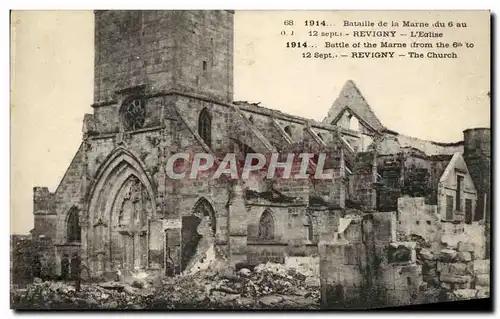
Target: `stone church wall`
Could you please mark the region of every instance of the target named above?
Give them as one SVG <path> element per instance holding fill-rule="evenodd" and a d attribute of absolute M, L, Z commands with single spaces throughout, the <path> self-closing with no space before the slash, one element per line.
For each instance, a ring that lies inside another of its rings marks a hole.
<path fill-rule="evenodd" d="M 81 144 L 72 161 L 54 194 L 54 209 L 53 213 L 57 214 L 57 218 L 52 232 L 55 236 L 55 242 L 59 244 L 64 244 L 66 241 L 66 225 L 67 215 L 71 208 L 75 206 L 81 209 L 82 203 L 82 179 L 84 172 L 83 166 L 84 160 L 84 145 Z M 36 225 L 34 229 L 38 229 Z"/>
<path fill-rule="evenodd" d="M 324 242 L 319 244 L 320 260 L 322 303 L 326 308 L 365 308 L 401 305 L 407 304 L 416 298 L 421 282 L 421 266 L 416 264 L 415 243 L 396 241 L 394 215 L 389 213 L 371 213 L 365 215 L 362 220 L 351 222 L 351 227 L 360 228 L 361 235 L 331 243 Z"/>
<path fill-rule="evenodd" d="M 248 263 L 252 265 L 256 265 L 260 263 L 272 262 L 277 263 L 284 263 L 286 255 L 287 243 L 261 243 L 255 242 L 248 244 Z"/>
<path fill-rule="evenodd" d="M 321 289 L 323 305 L 328 308 L 359 308 L 382 307 L 476 298 L 483 298 L 489 296 L 489 259 L 484 259 L 484 224 L 447 223 L 438 218 L 436 205 L 426 205 L 423 198 L 404 198 L 399 199 L 397 213 L 382 212 L 364 214 L 362 224 L 353 220 L 339 240 L 331 242 L 323 241 L 319 243 Z M 351 235 L 358 233 L 355 229 L 359 230 L 360 236 Z"/>
<path fill-rule="evenodd" d="M 35 231 L 33 234 L 34 237 L 38 237 L 42 236 L 46 238 L 54 239 L 56 235 L 57 215 L 53 214 L 48 215 L 34 215 L 34 227 Z"/>

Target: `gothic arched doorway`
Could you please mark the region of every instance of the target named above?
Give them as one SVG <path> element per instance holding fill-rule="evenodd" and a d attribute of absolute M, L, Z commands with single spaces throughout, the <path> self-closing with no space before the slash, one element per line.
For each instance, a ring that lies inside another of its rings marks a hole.
<path fill-rule="evenodd" d="M 129 152 L 123 149 L 119 149 L 110 156 L 98 173 L 97 183 L 94 185 L 88 211 L 89 220 L 86 239 L 83 248 L 88 259 L 88 263 L 93 273 L 114 272 L 119 269 L 124 275 L 128 275 L 132 270 L 143 269 L 147 268 L 148 258 L 148 225 L 150 220 L 155 218 L 154 192 L 142 164 Z"/>
<path fill-rule="evenodd" d="M 135 175 L 131 175 L 123 184 L 117 195 L 111 215 L 116 217 L 112 218 L 111 239 L 111 252 L 115 266 L 129 272 L 134 269 L 143 269 L 147 267 L 147 261 L 148 243 L 147 241 L 148 221 L 151 211 L 151 201 L 145 187 Z"/>

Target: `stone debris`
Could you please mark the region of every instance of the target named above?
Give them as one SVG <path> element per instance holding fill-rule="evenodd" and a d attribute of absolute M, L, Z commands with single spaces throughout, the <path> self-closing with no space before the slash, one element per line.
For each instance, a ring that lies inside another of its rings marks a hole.
<path fill-rule="evenodd" d="M 435 256 L 434 255 L 429 249 L 423 248 L 421 249 L 420 249 L 418 254 L 421 259 L 431 261 L 435 260 Z"/>
<path fill-rule="evenodd" d="M 239 270 L 238 273 L 241 277 L 245 277 L 246 278 L 250 277 L 251 273 L 251 271 L 250 270 L 246 268 L 243 268 Z"/>
<path fill-rule="evenodd" d="M 137 309 L 134 305 L 141 304 L 147 304 L 147 297 L 142 296 L 138 297 L 127 293 L 126 290 L 129 286 L 122 286 L 118 285 L 90 283 L 81 285 L 81 289 L 78 293 L 73 284 L 74 283 L 47 281 L 40 283 L 34 283 L 30 285 L 25 289 L 12 289 L 11 294 L 12 306 L 17 309 L 119 309 Z"/>
<path fill-rule="evenodd" d="M 462 242 L 462 241 L 458 243 L 458 249 L 456 249 L 460 252 L 473 252 L 475 251 L 475 247 L 474 243 L 470 242 Z"/>
<path fill-rule="evenodd" d="M 483 286 L 488 287 L 490 286 L 490 278 L 489 274 L 477 274 L 475 278 L 475 284 L 479 286 Z"/>
<path fill-rule="evenodd" d="M 441 238 L 441 243 L 449 249 L 455 249 L 457 248 L 459 239 L 455 236 L 451 235 L 447 234 L 449 235 L 443 235 Z"/>
<path fill-rule="evenodd" d="M 447 265 L 446 270 L 448 271 L 442 271 L 442 273 L 448 272 L 449 274 L 456 275 L 466 275 L 470 274 L 467 269 L 467 265 L 463 263 L 451 263 Z"/>
<path fill-rule="evenodd" d="M 319 257 L 292 257 L 288 256 L 290 257 L 285 258 L 285 267 L 289 268 L 293 268 L 307 277 L 319 278 L 320 274 L 319 267 L 320 261 Z"/>
<path fill-rule="evenodd" d="M 457 255 L 457 253 L 455 250 L 449 249 L 443 249 L 442 251 L 441 249 L 440 260 L 440 261 L 445 262 L 453 262 Z"/>
<path fill-rule="evenodd" d="M 481 274 L 489 274 L 490 272 L 490 260 L 488 259 L 475 259 L 473 263 L 474 273 Z"/>
<path fill-rule="evenodd" d="M 474 289 L 456 289 L 455 291 L 454 289 L 454 294 L 457 300 L 464 300 L 473 299 L 477 298 L 477 291 Z"/>
<path fill-rule="evenodd" d="M 467 262 L 472 261 L 472 256 L 470 252 L 458 252 L 457 257 L 458 260 L 460 261 Z"/>
<path fill-rule="evenodd" d="M 288 268 L 281 264 L 268 263 L 258 265 L 251 271 L 247 268 L 240 269 L 236 275 L 229 268 L 223 269 L 200 271 L 192 276 L 182 276 L 172 279 L 176 285 L 164 285 L 159 295 L 166 296 L 163 304 L 159 299 L 155 307 L 164 308 L 162 305 L 176 304 L 178 308 L 232 308 L 244 309 L 293 308 L 302 309 L 309 308 L 314 309 L 319 308 L 319 278 L 317 278 L 318 285 L 312 286 L 307 284 L 308 277 L 292 268 Z"/>
<path fill-rule="evenodd" d="M 422 267 L 422 279 L 426 286 L 423 290 L 423 300 L 427 303 L 447 301 L 465 300 L 479 298 L 489 298 L 490 289 L 489 272 L 490 260 L 486 259 L 475 259 L 482 255 L 478 251 L 478 244 L 473 242 L 463 240 L 455 235 L 446 235 L 441 237 L 441 245 L 431 245 L 431 242 L 423 240 L 417 241 L 417 237 L 412 234 L 408 236 L 397 237 L 402 241 L 411 239 L 417 242 L 416 248 L 416 263 Z M 391 243 L 388 250 L 395 247 L 398 243 Z"/>
<path fill-rule="evenodd" d="M 77 292 L 72 282 L 39 282 L 28 285 L 26 289 L 11 289 L 12 306 L 17 309 L 128 309 L 267 309 L 271 308 L 288 309 L 319 309 L 319 278 L 308 277 L 292 268 L 288 268 L 281 264 L 270 263 L 257 265 L 253 270 L 242 268 L 236 273 L 226 264 L 220 263 L 213 267 L 199 271 L 194 274 L 163 278 L 153 278 L 136 276 L 132 279 L 121 282 L 87 283 L 81 285 L 81 291 Z"/>
<path fill-rule="evenodd" d="M 441 273 L 440 278 L 440 279 L 442 282 L 463 284 L 470 282 L 471 280 L 470 276 L 464 276 L 454 275 L 443 273 Z"/>
<path fill-rule="evenodd" d="M 104 282 L 99 284 L 99 287 L 106 289 L 114 290 L 123 291 L 123 290 L 125 286 L 124 284 L 117 282 Z"/>
<path fill-rule="evenodd" d="M 452 285 L 449 283 L 445 282 L 441 282 L 440 286 L 442 286 L 440 287 L 446 290 L 450 290 L 452 289 Z"/>
<path fill-rule="evenodd" d="M 480 287 L 476 286 L 477 293 L 476 298 L 489 298 L 490 296 L 490 291 L 488 287 Z"/>

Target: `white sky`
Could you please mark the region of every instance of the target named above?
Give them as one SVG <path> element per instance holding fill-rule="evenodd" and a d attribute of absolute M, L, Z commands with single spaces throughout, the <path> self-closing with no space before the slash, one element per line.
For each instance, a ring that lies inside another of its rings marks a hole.
<path fill-rule="evenodd" d="M 453 20 L 468 21 L 470 27 L 464 30 L 443 30 L 449 39 L 474 42 L 474 50 L 461 51 L 459 60 L 416 60 L 376 61 L 332 60 L 328 61 L 300 59 L 300 55 L 284 48 L 284 39 L 278 34 L 283 28 L 283 20 L 291 18 L 299 22 L 310 18 L 342 21 L 339 14 L 318 12 L 255 12 L 241 11 L 235 13 L 235 100 L 260 101 L 262 105 L 300 116 L 322 120 L 345 82 L 350 79 L 356 83 L 378 117 L 385 126 L 402 134 L 438 141 L 453 142 L 462 140 L 462 131 L 467 128 L 489 126 L 490 118 L 488 93 L 490 80 L 489 61 L 489 21 L 479 14 L 455 13 Z M 15 12 L 12 17 L 15 30 L 12 36 L 11 115 L 11 206 L 12 212 L 11 233 L 27 233 L 33 227 L 32 206 L 32 186 L 47 186 L 54 192 L 81 141 L 81 125 L 84 113 L 92 113 L 93 83 L 93 13 L 89 11 L 41 11 L 35 12 Z M 372 13 L 370 19 L 403 19 L 387 12 Z M 351 14 L 350 19 L 366 19 L 367 12 L 344 12 L 343 16 Z M 444 13 L 438 16 L 419 16 L 423 20 L 450 19 Z M 304 29 L 299 28 L 300 36 L 297 40 L 307 39 Z"/>

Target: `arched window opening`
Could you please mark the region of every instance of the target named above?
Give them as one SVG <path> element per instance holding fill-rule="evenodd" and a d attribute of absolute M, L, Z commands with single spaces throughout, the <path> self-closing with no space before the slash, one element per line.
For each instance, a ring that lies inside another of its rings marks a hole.
<path fill-rule="evenodd" d="M 253 124 L 254 124 L 254 120 L 253 116 L 251 116 L 247 119 Z"/>
<path fill-rule="evenodd" d="M 290 126 L 286 126 L 284 129 L 284 130 L 289 137 L 292 138 L 292 132 Z"/>
<path fill-rule="evenodd" d="M 208 216 L 210 219 L 210 227 L 214 235 L 216 232 L 216 225 L 215 214 L 211 204 L 204 198 L 201 198 L 196 204 L 194 208 L 194 215 L 199 217 L 202 218 Z"/>
<path fill-rule="evenodd" d="M 324 138 L 321 133 L 319 133 L 317 134 L 319 138 L 323 141 L 324 141 Z"/>
<path fill-rule="evenodd" d="M 313 227 L 313 223 L 312 216 L 309 214 L 307 214 L 307 225 L 306 223 L 308 240 L 312 242 L 314 238 Z"/>
<path fill-rule="evenodd" d="M 360 130 L 360 124 L 358 119 L 351 114 L 350 116 L 349 114 L 349 127 L 351 130 L 359 132 Z"/>
<path fill-rule="evenodd" d="M 269 210 L 265 210 L 260 219 L 259 226 L 259 236 L 258 234 L 259 239 L 268 240 L 273 240 L 274 238 L 274 219 L 271 212 Z"/>
<path fill-rule="evenodd" d="M 81 228 L 79 224 L 79 215 L 77 210 L 76 209 L 72 209 L 69 214 L 67 222 L 67 238 L 68 242 L 80 242 L 81 240 Z"/>
<path fill-rule="evenodd" d="M 200 113 L 199 117 L 198 126 L 198 132 L 201 137 L 208 146 L 211 147 L 211 117 L 208 110 L 205 107 Z"/>

